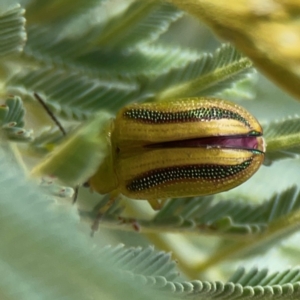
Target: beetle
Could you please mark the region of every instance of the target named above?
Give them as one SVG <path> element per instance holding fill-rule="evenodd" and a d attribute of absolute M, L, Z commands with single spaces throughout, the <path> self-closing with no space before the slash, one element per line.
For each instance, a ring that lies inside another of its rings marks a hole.
<path fill-rule="evenodd" d="M 115 118 L 103 112 L 69 136 L 63 144 L 59 146 L 42 162 L 33 169 L 32 174 L 56 177 L 71 185 L 77 185 L 87 181 L 91 189 L 101 194 L 110 193 L 114 195 L 122 194 L 133 199 L 146 199 L 154 209 L 158 209 L 162 206 L 160 200 L 176 197 L 200 196 L 218 193 L 234 188 L 247 180 L 258 170 L 264 159 L 265 147 L 262 129 L 258 121 L 246 110 L 237 104 L 217 98 L 199 97 L 194 98 L 174 99 L 168 101 L 130 104 L 121 109 Z"/>
<path fill-rule="evenodd" d="M 195 97 L 161 102 L 129 104 L 120 110 L 115 119 L 110 120 L 108 132 L 110 146 L 106 158 L 88 181 L 91 189 L 103 194 L 115 191 L 133 199 L 147 199 L 154 208 L 158 208 L 156 200 L 177 197 L 185 197 L 214 194 L 234 188 L 247 180 L 258 170 L 264 159 L 265 147 L 262 129 L 257 120 L 245 109 L 235 103 L 215 98 L 203 98 Z"/>

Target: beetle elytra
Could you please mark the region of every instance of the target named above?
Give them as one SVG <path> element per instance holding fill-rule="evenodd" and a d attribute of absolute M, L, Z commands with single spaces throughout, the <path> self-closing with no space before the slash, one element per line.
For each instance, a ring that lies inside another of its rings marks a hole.
<path fill-rule="evenodd" d="M 246 181 L 258 170 L 264 159 L 265 145 L 260 124 L 252 115 L 239 105 L 219 99 L 211 98 L 190 98 L 156 103 L 131 104 L 123 108 L 111 122 L 109 131 L 110 143 L 110 151 L 96 173 L 89 180 L 91 188 L 102 194 L 110 192 L 114 190 L 130 198 L 150 200 L 213 194 L 231 189 Z"/>

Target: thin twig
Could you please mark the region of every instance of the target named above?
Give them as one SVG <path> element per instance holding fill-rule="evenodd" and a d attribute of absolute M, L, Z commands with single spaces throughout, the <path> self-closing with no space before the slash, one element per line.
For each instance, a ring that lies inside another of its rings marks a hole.
<path fill-rule="evenodd" d="M 61 124 L 49 108 L 41 97 L 36 93 L 34 93 L 35 98 L 36 98 L 46 111 L 50 117 L 58 127 L 64 136 L 67 134 L 65 130 Z"/>

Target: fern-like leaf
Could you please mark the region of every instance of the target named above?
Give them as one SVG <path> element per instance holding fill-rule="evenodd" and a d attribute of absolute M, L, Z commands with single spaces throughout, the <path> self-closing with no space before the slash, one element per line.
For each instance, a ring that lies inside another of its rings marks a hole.
<path fill-rule="evenodd" d="M 171 254 L 165 253 L 161 251 L 155 251 L 153 247 L 141 248 L 142 247 L 134 248 L 125 248 L 124 245 L 120 245 L 116 247 L 107 246 L 102 249 L 100 249 L 99 254 L 103 258 L 107 257 L 114 262 L 114 266 L 121 270 L 131 272 L 136 275 L 151 276 L 163 276 L 166 280 L 171 281 L 178 277 L 178 272 L 176 269 L 176 263 L 171 260 Z"/>
<path fill-rule="evenodd" d="M 26 130 L 23 128 L 24 124 L 24 120 L 25 110 L 23 106 L 22 100 L 18 97 L 11 97 L 6 100 L 5 104 L 0 106 L 0 126 L 2 126 L 2 129 L 8 139 L 16 141 L 30 141 L 32 138 L 32 130 Z"/>
<path fill-rule="evenodd" d="M 32 172 L 35 176 L 41 176 L 45 175 L 57 177 L 65 183 L 74 186 L 85 183 L 92 175 L 96 173 L 98 167 L 105 158 L 109 150 L 110 144 L 107 140 L 107 128 L 111 115 L 101 112 L 84 125 L 68 136 L 65 142 L 58 146 L 53 153 L 53 154 L 36 166 Z"/>
<path fill-rule="evenodd" d="M 62 133 L 59 128 L 55 127 L 50 127 L 52 128 L 46 128 L 37 136 L 34 139 L 30 144 L 30 149 L 36 153 L 43 154 L 47 154 L 54 150 L 55 148 L 65 137 Z M 66 129 L 67 132 L 71 132 L 74 128 L 70 129 Z"/>
<path fill-rule="evenodd" d="M 237 77 L 233 76 L 233 80 L 230 86 L 226 88 L 226 83 L 223 89 L 218 92 L 212 92 L 212 95 L 218 98 L 222 98 L 229 99 L 233 101 L 247 100 L 251 100 L 255 98 L 256 96 L 256 90 L 258 75 L 255 69 L 250 69 L 246 75 L 246 71 L 243 75 L 240 76 L 242 77 L 237 76 Z"/>
<path fill-rule="evenodd" d="M 119 16 L 112 19 L 101 27 L 96 29 L 90 33 L 93 45 L 94 45 L 106 48 L 123 48 L 123 49 L 136 47 L 140 45 L 153 42 L 163 33 L 167 30 L 171 23 L 173 22 L 183 15 L 183 11 L 179 10 L 169 3 L 155 0 L 153 1 L 135 1 Z"/>
<path fill-rule="evenodd" d="M 172 288 L 174 294 L 182 298 L 189 296 L 196 300 L 229 299 L 254 299 L 264 299 L 268 300 L 275 299 L 285 300 L 294 299 L 299 299 L 300 295 L 300 271 L 298 268 L 285 270 L 280 272 L 268 274 L 268 270 L 266 269 L 259 270 L 256 268 L 251 269 L 250 271 L 246 272 L 244 268 L 239 268 L 226 283 L 219 282 L 199 281 L 172 283 L 168 286 L 166 283 L 165 288 L 169 290 Z"/>
<path fill-rule="evenodd" d="M 82 120 L 87 118 L 93 113 L 104 108 L 113 111 L 130 101 L 135 89 L 132 85 L 109 85 L 107 81 L 100 80 L 96 78 L 92 78 L 76 73 L 71 73 L 61 70 L 55 70 L 47 68 L 43 69 L 21 73 L 11 79 L 7 84 L 10 92 L 19 94 L 32 96 L 35 91 L 43 96 L 47 104 L 57 113 L 68 119 Z"/>
<path fill-rule="evenodd" d="M 88 54 L 83 54 L 85 48 L 89 41 L 88 37 L 80 35 L 81 43 L 78 43 L 78 37 L 62 37 L 54 35 L 49 27 L 35 26 L 28 27 L 28 42 L 24 50 L 24 58 L 33 61 L 44 64 L 59 65 L 78 72 L 88 72 L 106 79 L 108 81 L 124 80 L 129 77 L 135 80 L 137 76 L 145 76 L 149 77 L 156 76 L 160 73 L 164 73 L 173 68 L 180 68 L 199 57 L 199 53 L 177 47 L 172 49 L 166 46 L 148 45 L 144 45 L 130 51 L 122 51 L 122 49 L 108 49 L 95 47 L 89 50 Z M 147 79 L 137 78 L 143 82 Z"/>
<path fill-rule="evenodd" d="M 213 95 L 231 86 L 233 82 L 243 79 L 251 72 L 252 64 L 249 59 L 242 55 L 230 45 L 224 43 L 213 55 L 209 54 L 204 54 L 191 61 L 186 65 L 179 68 L 175 68 L 157 77 L 150 81 L 146 89 L 150 91 L 159 91 L 155 98 L 159 100 L 168 98 L 194 96 Z"/>
<path fill-rule="evenodd" d="M 26 12 L 28 19 L 30 23 L 51 23 L 52 26 L 55 26 L 56 30 L 61 29 L 65 24 L 79 15 L 84 13 L 90 9 L 95 8 L 103 2 L 105 0 L 80 0 L 75 2 L 70 0 L 63 1 L 57 0 L 46 2 L 37 0 L 29 1 L 29 2 L 26 8 Z"/>
<path fill-rule="evenodd" d="M 88 34 L 86 32 L 79 36 L 70 36 L 58 35 L 52 31 L 50 26 L 30 26 L 28 43 L 25 49 L 25 54 L 32 59 L 37 59 L 45 63 L 65 63 L 80 68 L 91 69 L 95 72 L 104 74 L 106 72 L 111 76 L 117 71 L 129 74 L 131 69 L 136 71 L 136 66 L 142 67 L 139 62 L 144 64 L 143 59 L 147 61 L 147 55 L 143 55 L 138 49 L 129 52 L 124 50 L 130 45 L 131 47 L 150 42 L 158 38 L 158 36 L 168 29 L 171 23 L 181 16 L 182 12 L 174 8 L 172 5 L 158 1 L 145 2 L 141 1 L 135 1 L 126 11 L 103 24 L 97 24 Z M 79 38 L 82 43 L 77 43 Z"/>
<path fill-rule="evenodd" d="M 187 50 L 179 47 L 170 49 L 170 47 L 159 45 L 145 45 L 128 52 L 121 52 L 113 49 L 109 51 L 101 50 L 96 50 L 87 55 L 76 58 L 76 62 L 80 65 L 86 66 L 88 68 L 105 74 L 120 75 L 132 78 L 136 78 L 139 83 L 143 86 L 147 86 L 149 80 L 152 81 L 155 77 L 165 73 L 174 68 L 181 68 L 192 61 L 200 55 L 195 51 Z M 161 87 L 158 84 L 158 91 Z"/>
<path fill-rule="evenodd" d="M 231 200 L 214 202 L 213 196 L 179 199 L 172 199 L 160 210 L 152 220 L 125 218 L 116 215 L 117 210 L 113 210 L 101 219 L 101 226 L 107 226 L 125 227 L 129 230 L 151 232 L 181 232 L 220 236 L 234 239 L 238 236 L 247 238 L 251 234 L 269 234 L 278 236 L 279 224 L 290 217 L 299 213 L 300 203 L 300 194 L 298 188 L 293 187 L 281 193 L 276 194 L 262 204 L 250 204 L 244 201 Z M 280 229 L 282 233 L 281 237 L 288 237 L 287 233 L 292 233 L 297 227 L 297 221 L 284 223 Z M 89 218 L 92 223 L 95 219 L 98 211 L 98 207 L 94 212 L 89 214 L 82 212 L 82 216 Z M 274 227 L 274 233 L 269 229 Z M 259 247 L 261 242 L 257 240 Z"/>
<path fill-rule="evenodd" d="M 154 223 L 158 220 L 158 224 L 165 219 L 171 219 L 175 216 L 179 216 L 185 220 L 182 224 L 186 224 L 190 220 L 194 220 L 191 224 L 194 230 L 215 231 L 219 231 L 219 233 L 238 234 L 260 233 L 267 229 L 269 224 L 284 216 L 297 211 L 300 207 L 300 196 L 298 188 L 294 187 L 282 193 L 274 195 L 272 198 L 260 205 L 249 204 L 244 202 L 230 201 L 223 201 L 215 203 L 211 201 L 211 197 L 197 198 L 189 200 L 182 204 L 182 199 L 174 200 L 170 201 L 166 207 L 155 216 Z M 170 226 L 176 226 L 175 224 Z"/>
<path fill-rule="evenodd" d="M 108 255 L 103 259 L 97 251 L 89 238 L 78 230 L 78 219 L 74 210 L 65 208 L 61 205 L 56 205 L 54 201 L 40 191 L 36 185 L 24 178 L 20 169 L 12 163 L 12 158 L 0 147 L 0 188 L 2 192 L 0 204 L 0 227 L 6 229 L 1 231 L 0 255 L 1 259 L 0 266 L 1 279 L 0 283 L 1 297 L 5 299 L 22 299 L 26 300 L 39 299 L 54 299 L 79 300 L 91 298 L 104 299 L 109 294 L 112 299 L 121 299 L 124 295 L 131 295 L 131 299 L 153 299 L 159 297 L 145 287 L 142 291 L 128 276 L 124 276 L 115 268 L 111 266 L 113 262 Z M 112 290 L 112 283 L 119 287 Z M 102 235 L 102 241 L 107 240 Z"/>
<path fill-rule="evenodd" d="M 11 97 L 6 100 L 5 105 L 0 106 L 5 112 L 6 113 L 1 113 L 1 121 L 2 127 L 4 124 L 4 126 L 10 123 L 15 123 L 15 126 L 22 127 L 24 126 L 24 122 L 25 110 L 23 106 L 22 100 L 18 97 Z"/>
<path fill-rule="evenodd" d="M 300 120 L 299 116 L 294 116 L 281 121 L 275 121 L 263 126 L 264 130 L 264 136 L 266 137 L 267 149 L 266 159 L 268 164 L 274 161 L 286 158 L 292 158 L 297 157 L 300 153 Z"/>
<path fill-rule="evenodd" d="M 133 267 L 130 271 L 127 270 L 124 275 L 129 277 L 141 286 L 151 286 L 151 288 L 160 290 L 165 292 L 164 296 L 168 299 L 174 298 L 170 295 L 180 299 L 186 299 L 186 297 L 191 297 L 196 300 L 210 300 L 215 299 L 224 300 L 237 298 L 241 300 L 250 298 L 253 299 L 297 299 L 300 295 L 300 272 L 299 268 L 289 269 L 279 272 L 269 274 L 268 269 L 261 269 L 253 268 L 247 272 L 244 268 L 239 268 L 231 277 L 227 282 L 213 281 L 202 281 L 198 280 L 188 281 L 180 281 L 172 280 L 162 275 L 145 275 L 145 268 L 147 271 L 147 262 L 142 268 L 144 271 L 139 275 L 138 268 Z M 142 261 L 143 253 L 149 253 L 154 251 L 150 248 L 146 249 L 136 249 L 132 248 L 128 249 L 119 246 L 114 248 L 108 247 L 104 250 L 109 249 L 113 255 L 112 258 L 119 257 L 118 262 L 121 266 L 125 262 Z M 151 259 L 155 260 L 155 255 L 167 255 L 163 253 L 159 254 L 151 253 Z M 157 262 L 157 266 L 153 265 L 152 269 L 158 268 L 159 262 Z"/>
<path fill-rule="evenodd" d="M 20 5 L 16 5 L 16 6 L 5 11 L 0 11 L 0 58 L 4 57 L 11 54 L 22 51 L 26 40 L 25 22 L 24 13 L 24 9 Z"/>
<path fill-rule="evenodd" d="M 100 163 L 110 157 L 110 141 L 107 129 L 115 112 L 129 102 L 195 96 L 217 96 L 222 98 L 247 97 L 254 79 L 252 63 L 229 45 L 223 45 L 214 53 L 205 53 L 180 46 L 188 40 L 178 36 L 184 26 L 190 26 L 188 19 L 171 27 L 184 13 L 165 1 L 143 1 L 137 0 L 121 1 L 121 8 L 112 1 L 96 0 L 77 1 L 65 0 L 42 1 L 38 0 L 19 0 L 26 11 L 17 6 L 0 11 L 0 47 L 2 95 L 12 94 L 23 95 L 28 113 L 26 118 L 40 135 L 29 144 L 8 143 L 6 138 L 19 140 L 14 134 L 24 133 L 24 109 L 20 98 L 11 96 L 0 109 L 1 142 L 0 153 L 0 226 L 6 230 L 0 232 L 0 298 L 7 299 L 124 299 L 159 299 L 159 295 L 167 299 L 298 299 L 300 287 L 298 268 L 268 275 L 268 270 L 251 269 L 248 273 L 242 267 L 226 282 L 214 281 L 213 274 L 225 274 L 223 262 L 229 259 L 246 258 L 265 251 L 298 230 L 300 219 L 300 193 L 296 186 L 282 192 L 276 192 L 264 202 L 258 198 L 254 204 L 237 189 L 236 196 L 220 201 L 214 196 L 185 199 L 172 199 L 156 214 L 144 203 L 113 195 L 98 196 L 80 188 L 78 202 L 72 208 L 70 200 L 57 197 L 71 197 L 74 190 L 70 187 L 63 187 L 52 178 L 58 177 L 73 187 L 87 181 L 96 171 Z M 298 118 L 294 117 L 281 123 L 265 125 L 265 134 L 268 146 L 267 159 L 271 162 L 281 158 L 299 155 Z M 48 129 L 46 116 L 38 113 L 34 103 L 30 103 L 34 92 L 41 95 L 55 115 L 65 118 L 65 126 L 73 132 L 67 135 L 65 144 L 58 129 Z M 152 243 L 166 251 L 156 251 L 152 246 L 141 248 L 107 246 L 117 233 L 126 245 L 132 235 L 135 244 Z M 39 187 L 23 176 L 23 170 L 13 164 L 14 160 L 32 170 L 31 163 L 37 164 L 31 173 L 32 177 L 48 174 L 49 178 L 44 177 Z M 90 230 L 85 221 L 100 229 L 92 241 L 88 236 Z M 163 33 L 175 36 L 174 45 L 166 44 Z M 215 41 L 205 34 L 199 38 L 206 39 L 208 52 Z M 184 281 L 179 275 L 176 264 L 185 277 L 196 280 Z M 53 152 L 41 161 L 35 162 L 49 152 Z M 295 254 L 292 263 L 297 263 L 297 251 Z M 288 257 L 278 251 L 279 257 Z M 78 121 L 86 121 L 80 127 Z M 213 266 L 218 268 L 204 272 Z M 164 234 L 181 233 L 177 236 Z M 194 41 L 200 37 L 194 34 Z M 270 88 L 263 86 L 263 92 Z M 26 31 L 28 36 L 25 47 Z"/>

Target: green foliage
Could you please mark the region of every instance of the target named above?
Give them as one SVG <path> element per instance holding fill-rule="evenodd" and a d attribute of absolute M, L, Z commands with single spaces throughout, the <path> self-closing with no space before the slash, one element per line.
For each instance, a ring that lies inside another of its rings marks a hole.
<path fill-rule="evenodd" d="M 1 43 L 0 52 L 0 58 L 10 55 L 14 53 L 22 51 L 25 43 L 26 38 L 25 23 L 25 18 L 23 17 L 24 13 L 24 9 L 19 6 L 21 5 L 17 5 L 9 9 L 4 10 L 0 12 L 0 45 Z"/>
<path fill-rule="evenodd" d="M 24 124 L 24 120 L 25 110 L 22 101 L 19 97 L 15 96 L 16 97 L 11 97 L 6 100 L 5 104 L 0 106 L 0 122 L 2 129 L 2 131 L 8 139 L 18 141 L 18 142 L 23 141 L 30 141 L 32 138 L 32 130 L 27 130 L 23 129 Z"/>
<path fill-rule="evenodd" d="M 252 62 L 243 56 L 235 49 L 231 46 L 227 44 L 224 44 L 212 54 L 204 54 L 200 55 L 183 67 L 178 68 L 174 68 L 168 72 L 156 77 L 155 79 L 149 82 L 148 89 L 154 93 L 154 91 L 161 92 L 155 97 L 159 100 L 166 98 L 197 96 L 214 95 L 221 91 L 231 87 L 232 84 L 242 79 L 251 72 Z"/>
<path fill-rule="evenodd" d="M 284 120 L 272 122 L 265 126 L 265 133 L 267 141 L 268 146 L 267 161 L 271 162 L 277 160 L 288 158 L 295 158 L 300 152 L 300 147 L 299 149 L 300 141 L 300 127 L 299 116 L 294 116 Z"/>
<path fill-rule="evenodd" d="M 95 117 L 66 138 L 65 144 L 63 143 L 53 151 L 53 155 L 47 158 L 33 170 L 33 174 L 42 176 L 48 174 L 54 177 L 58 177 L 67 184 L 74 186 L 84 183 L 89 178 L 96 172 L 100 161 L 103 161 L 107 152 L 109 152 L 110 143 L 108 143 L 106 134 L 100 135 L 101 128 L 105 129 L 111 117 L 109 114 L 103 112 L 95 115 Z"/>
<path fill-rule="evenodd" d="M 152 299 L 151 291 L 146 294 L 145 290 L 135 289 L 132 281 L 113 267 L 109 256 L 93 247 L 93 243 L 88 236 L 77 230 L 78 220 L 70 205 L 65 206 L 56 204 L 53 198 L 48 197 L 38 189 L 34 183 L 28 181 L 22 174 L 21 170 L 9 159 L 9 155 L 1 147 L 0 156 L 1 169 L 0 186 L 2 192 L 0 204 L 0 220 L 1 228 L 6 229 L 1 231 L 1 238 L 2 242 L 0 248 L 2 280 L 0 284 L 1 288 L 1 299 L 8 299 L 78 299 L 103 298 L 109 295 L 109 299 L 119 299 L 126 293 L 133 292 L 132 299 Z M 119 289 L 112 288 L 112 279 L 114 285 L 119 285 Z"/>
<path fill-rule="evenodd" d="M 212 36 L 199 24 L 192 30 L 191 20 L 175 7 L 165 1 L 119 1 L 117 6 L 112 0 L 64 1 L 23 0 L 17 5 L 1 5 L 0 13 L 0 72 L 2 103 L 0 107 L 1 138 L 0 157 L 1 168 L 0 177 L 0 220 L 2 231 L 0 248 L 1 266 L 0 299 L 160 299 L 192 297 L 198 299 L 299 299 L 300 274 L 297 268 L 286 270 L 287 266 L 295 263 L 298 248 L 289 244 L 298 228 L 300 200 L 297 176 L 282 188 L 272 186 L 272 182 L 287 171 L 283 164 L 292 161 L 296 166 L 298 161 L 300 128 L 298 115 L 274 122 L 277 102 L 284 98 L 274 86 L 266 85 L 260 74 L 256 74 L 251 61 L 228 44 L 216 44 Z M 100 161 L 107 159 L 110 143 L 106 132 L 113 114 L 129 102 L 157 101 L 190 96 L 216 96 L 239 101 L 249 99 L 243 103 L 263 121 L 267 146 L 265 165 L 272 165 L 261 172 L 269 172 L 267 176 L 258 174 L 242 187 L 221 195 L 183 199 L 170 199 L 159 212 L 153 212 L 146 204 L 115 195 L 111 207 L 109 196 L 93 195 L 81 187 L 76 207 L 71 205 L 73 190 L 77 184 L 85 182 L 96 171 Z M 66 139 L 36 102 L 33 93 L 39 94 L 68 131 Z M 258 260 L 260 255 L 271 253 L 275 248 L 277 253 L 266 262 Z M 51 178 L 43 178 L 40 187 L 25 176 L 40 179 L 40 175 L 48 174 Z M 52 177 L 58 174 L 71 187 L 64 187 Z M 185 40 L 188 31 L 197 45 L 191 46 Z M 259 265 L 259 268 L 240 268 L 234 273 L 236 265 Z M 295 107 L 282 112 L 281 117 L 295 114 Z M 268 196 L 263 198 L 258 188 L 261 183 Z M 99 226 L 92 241 L 89 236 L 92 224 L 94 230 Z M 280 165 L 284 166 L 277 172 L 272 171 Z M 294 261 L 283 254 L 289 252 Z M 285 251 L 280 251 L 283 239 Z M 122 243 L 126 245 L 109 246 Z"/>

